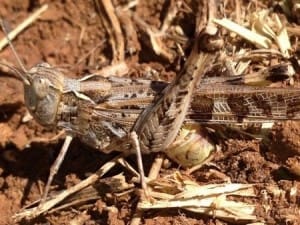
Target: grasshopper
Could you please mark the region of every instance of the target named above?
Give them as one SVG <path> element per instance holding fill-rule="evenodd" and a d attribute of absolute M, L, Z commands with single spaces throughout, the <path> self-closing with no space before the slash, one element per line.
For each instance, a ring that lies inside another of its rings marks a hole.
<path fill-rule="evenodd" d="M 142 153 L 164 151 L 177 162 L 181 163 L 179 159 L 185 158 L 189 166 L 200 163 L 204 160 L 202 155 L 200 146 L 207 145 L 212 150 L 216 149 L 209 139 L 198 138 L 193 144 L 193 150 L 188 149 L 184 152 L 177 152 L 167 151 L 178 134 L 179 130 L 183 125 L 216 124 L 236 124 L 269 122 L 292 119 L 300 120 L 300 88 L 278 88 L 256 87 L 226 84 L 215 84 L 213 88 L 201 80 L 214 57 L 211 53 L 203 53 L 196 42 L 182 70 L 172 83 L 138 79 L 119 78 L 115 77 L 105 78 L 93 75 L 88 75 L 80 79 L 67 78 L 62 72 L 46 63 L 39 64 L 27 71 L 9 41 L 10 46 L 14 53 L 21 69 L 12 68 L 22 80 L 24 85 L 24 94 L 25 104 L 34 119 L 42 125 L 48 127 L 54 127 L 59 130 L 64 129 L 67 135 L 59 155 L 51 169 L 43 198 L 47 195 L 51 183 L 66 153 L 73 138 L 77 137 L 83 142 L 106 153 L 113 151 L 121 151 L 129 154 L 134 153 L 128 134 L 132 131 L 137 133 Z"/>

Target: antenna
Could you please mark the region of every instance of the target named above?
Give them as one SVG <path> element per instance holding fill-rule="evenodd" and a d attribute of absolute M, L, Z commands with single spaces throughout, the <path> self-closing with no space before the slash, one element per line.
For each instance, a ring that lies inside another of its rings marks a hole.
<path fill-rule="evenodd" d="M 25 78 L 23 74 L 22 74 L 20 70 L 19 70 L 15 67 L 2 62 L 0 62 L 0 65 L 3 66 L 7 67 L 8 68 L 19 75 L 24 81 L 25 83 L 29 85 L 31 83 L 29 83 L 27 78 Z"/>
<path fill-rule="evenodd" d="M 24 73 L 23 75 L 18 69 L 17 69 L 5 64 L 1 63 L 1 65 L 4 65 L 16 72 L 17 72 L 20 77 L 21 77 L 25 84 L 31 85 L 28 79 L 25 75 L 27 72 L 26 68 L 25 67 L 17 53 L 9 37 L 8 32 L 4 24 L 4 22 L 2 18 L 0 18 L 0 21 L 1 27 L 4 33 L 10 47 L 14 55 L 17 60 L 19 65 Z"/>

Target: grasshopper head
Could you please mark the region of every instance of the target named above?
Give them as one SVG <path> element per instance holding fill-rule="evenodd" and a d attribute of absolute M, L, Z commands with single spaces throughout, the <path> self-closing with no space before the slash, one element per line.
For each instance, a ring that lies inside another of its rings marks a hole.
<path fill-rule="evenodd" d="M 64 75 L 57 70 L 46 63 L 42 63 L 32 68 L 26 73 L 25 77 L 26 81 L 24 81 L 24 95 L 25 103 L 29 111 L 34 118 L 42 125 L 53 125 L 56 121 L 56 116 L 63 91 L 63 81 Z"/>
<path fill-rule="evenodd" d="M 42 125 L 48 126 L 50 125 L 54 125 L 56 121 L 56 116 L 63 91 L 63 86 L 64 78 L 63 74 L 56 69 L 52 67 L 46 63 L 39 64 L 27 71 L 25 67 L 12 44 L 5 26 L 3 21 L 0 17 L 0 24 L 9 44 L 14 55 L 18 63 L 22 70 L 20 70 L 13 66 L 11 66 L 1 63 L 0 64 L 8 67 L 14 71 L 22 80 L 24 84 L 24 93 L 25 103 L 32 116 Z"/>
<path fill-rule="evenodd" d="M 63 92 L 64 84 L 64 77 L 62 73 L 48 64 L 46 63 L 39 64 L 35 66 L 28 71 L 24 70 L 19 70 L 18 68 L 0 62 L 0 65 L 7 66 L 12 70 L 22 79 L 24 86 L 24 96 L 25 104 L 29 111 L 32 116 L 42 125 L 47 126 L 51 125 L 55 125 L 56 121 L 56 117 Z"/>

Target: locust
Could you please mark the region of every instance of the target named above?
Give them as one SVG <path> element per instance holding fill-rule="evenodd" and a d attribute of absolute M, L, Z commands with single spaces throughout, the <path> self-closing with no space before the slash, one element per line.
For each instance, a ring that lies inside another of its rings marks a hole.
<path fill-rule="evenodd" d="M 213 53 L 204 52 L 196 41 L 191 53 L 182 70 L 171 83 L 141 79 L 136 79 L 113 77 L 106 78 L 91 74 L 79 79 L 68 78 L 58 69 L 46 63 L 39 64 L 28 70 L 23 65 L 9 40 L 9 42 L 21 68 L 12 68 L 22 80 L 24 85 L 24 98 L 26 107 L 35 120 L 43 126 L 66 131 L 66 138 L 59 155 L 51 170 L 44 194 L 44 199 L 48 192 L 51 183 L 66 153 L 73 138 L 77 137 L 84 143 L 105 153 L 113 151 L 120 151 L 129 154 L 136 153 L 129 139 L 129 134 L 133 131 L 137 134 L 141 151 L 145 154 L 153 152 L 164 152 L 173 160 L 183 165 L 190 166 L 200 163 L 204 160 L 201 147 L 206 144 L 213 151 L 215 147 L 210 140 L 202 137 L 200 133 L 190 146 L 184 152 L 174 150 L 170 147 L 178 135 L 182 127 L 198 127 L 205 124 L 246 124 L 300 119 L 300 88 L 275 88 L 248 86 L 224 83 L 210 84 L 202 78 L 215 58 Z"/>

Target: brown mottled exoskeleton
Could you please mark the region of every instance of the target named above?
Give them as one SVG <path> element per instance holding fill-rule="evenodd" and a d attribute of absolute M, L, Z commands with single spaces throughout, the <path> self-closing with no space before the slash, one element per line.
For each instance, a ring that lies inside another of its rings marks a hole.
<path fill-rule="evenodd" d="M 213 84 L 206 80 L 201 80 L 205 72 L 214 58 L 212 54 L 202 52 L 196 43 L 184 67 L 172 83 L 138 79 L 119 78 L 115 77 L 105 78 L 95 75 L 88 75 L 78 80 L 65 77 L 62 72 L 46 63 L 39 64 L 27 71 L 19 59 L 13 47 L 9 42 L 22 70 L 12 68 L 23 80 L 25 104 L 34 119 L 44 126 L 65 130 L 67 135 L 60 153 L 51 169 L 43 200 L 47 194 L 51 182 L 61 163 L 73 137 L 79 137 L 81 141 L 95 148 L 107 153 L 114 150 L 133 153 L 132 145 L 128 134 L 133 131 L 137 133 L 142 153 L 163 151 L 171 158 L 184 166 L 192 166 L 203 162 L 210 152 L 215 149 L 215 145 L 195 131 L 199 130 L 200 124 L 236 124 L 269 122 L 281 120 L 300 120 L 300 88 L 273 88 L 236 85 L 224 82 Z M 183 147 L 177 143 L 172 145 L 180 130 L 184 126 L 192 130 L 184 136 L 184 140 L 188 142 L 189 148 Z M 203 153 L 203 147 L 209 150 Z"/>

